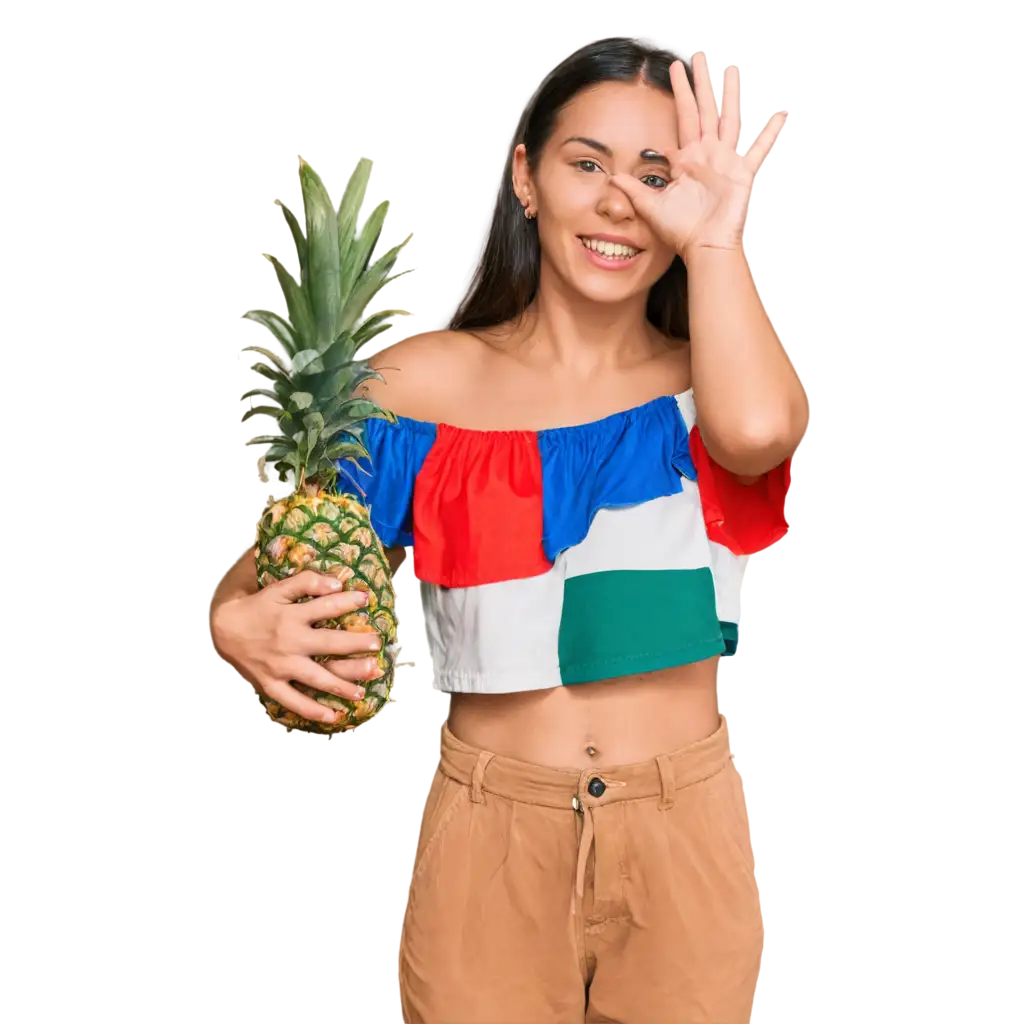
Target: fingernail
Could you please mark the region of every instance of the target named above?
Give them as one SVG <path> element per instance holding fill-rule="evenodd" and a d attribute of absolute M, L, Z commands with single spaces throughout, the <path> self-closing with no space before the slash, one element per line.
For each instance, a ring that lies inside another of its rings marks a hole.
<path fill-rule="evenodd" d="M 355 695 L 355 699 L 360 700 L 365 696 L 365 692 L 364 688 L 356 688 Z"/>
<path fill-rule="evenodd" d="M 381 640 L 379 636 L 375 636 L 368 639 L 366 645 L 368 650 L 379 650 L 381 646 Z"/>
<path fill-rule="evenodd" d="M 356 599 L 356 603 L 360 605 L 365 605 L 368 601 L 368 595 L 366 592 L 360 591 Z"/>
<path fill-rule="evenodd" d="M 342 582 L 337 579 L 332 579 L 329 584 L 330 589 L 335 590 L 340 590 L 342 586 Z"/>
<path fill-rule="evenodd" d="M 334 723 L 336 719 L 335 713 L 329 711 L 324 714 L 323 719 L 324 723 Z"/>

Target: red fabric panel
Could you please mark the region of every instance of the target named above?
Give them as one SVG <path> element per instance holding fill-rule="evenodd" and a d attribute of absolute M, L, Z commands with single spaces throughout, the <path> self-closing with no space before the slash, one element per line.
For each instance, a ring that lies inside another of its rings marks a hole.
<path fill-rule="evenodd" d="M 697 474 L 697 480 L 708 538 L 723 545 L 737 555 L 750 554 L 764 549 L 780 539 L 789 530 L 784 515 L 785 498 L 790 484 L 792 455 L 750 485 L 743 485 L 733 473 L 717 463 L 707 454 L 696 423 L 689 434 L 689 449 Z"/>
<path fill-rule="evenodd" d="M 436 438 L 416 478 L 413 510 L 415 575 L 422 580 L 448 587 L 464 587 L 543 574 L 552 567 L 542 548 L 543 498 L 541 460 L 535 431 L 479 431 L 438 424 Z"/>

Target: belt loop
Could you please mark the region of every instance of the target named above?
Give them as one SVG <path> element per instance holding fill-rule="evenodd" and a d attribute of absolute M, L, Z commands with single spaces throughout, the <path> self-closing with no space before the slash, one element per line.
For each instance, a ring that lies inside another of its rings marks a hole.
<path fill-rule="evenodd" d="M 478 756 L 473 772 L 472 780 L 471 797 L 472 801 L 478 803 L 485 803 L 482 787 L 484 772 L 488 763 L 495 756 L 493 752 L 481 751 Z"/>
<path fill-rule="evenodd" d="M 669 808 L 673 805 L 675 793 L 675 781 L 672 763 L 668 755 L 663 754 L 656 757 L 661 785 L 661 796 L 657 807 L 662 810 Z"/>

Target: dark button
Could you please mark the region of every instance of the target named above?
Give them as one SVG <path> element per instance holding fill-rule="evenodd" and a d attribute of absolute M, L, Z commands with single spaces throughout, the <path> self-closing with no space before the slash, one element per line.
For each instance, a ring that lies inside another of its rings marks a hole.
<path fill-rule="evenodd" d="M 599 778 L 596 777 L 591 779 L 587 787 L 590 794 L 595 797 L 600 797 L 605 791 L 606 787 L 603 781 Z"/>

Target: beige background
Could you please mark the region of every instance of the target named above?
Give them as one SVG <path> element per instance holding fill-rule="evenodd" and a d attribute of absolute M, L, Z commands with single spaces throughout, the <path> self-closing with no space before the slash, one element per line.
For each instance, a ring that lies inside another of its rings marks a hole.
<path fill-rule="evenodd" d="M 495 150 L 524 80 L 569 37 L 611 27 L 826 31 L 823 13 L 572 12 L 6 11 L 0 14 L 5 489 L 0 511 L 7 583 L 0 626 L 3 692 L 0 973 L 4 1021 L 390 1021 L 390 919 L 430 753 L 427 745 L 347 745 L 279 738 L 206 653 L 205 597 L 215 566 L 237 542 L 257 496 L 251 459 L 239 449 L 230 351 L 243 337 L 229 310 L 267 288 L 258 254 L 274 225 L 268 197 L 289 183 L 296 150 Z M 1019 49 L 947 46 L 938 58 L 917 47 L 850 50 L 827 36 L 817 52 L 719 44 L 714 55 L 740 51 L 752 119 L 786 97 L 804 105 L 777 160 L 766 172 L 754 219 L 755 255 L 769 302 L 818 398 L 814 458 L 868 451 L 1002 458 L 1021 449 L 1015 382 L 1020 366 L 1019 84 L 1024 77 Z M 1019 672 L 731 671 L 724 690 L 756 819 L 770 933 L 763 1011 L 771 1020 L 1010 1020 L 1024 1016 L 1021 810 L 1023 790 Z M 877 33 L 911 24 L 982 29 L 984 13 L 913 14 L 841 15 Z M 1024 28 L 1021 12 L 1000 12 L 997 24 Z"/>

